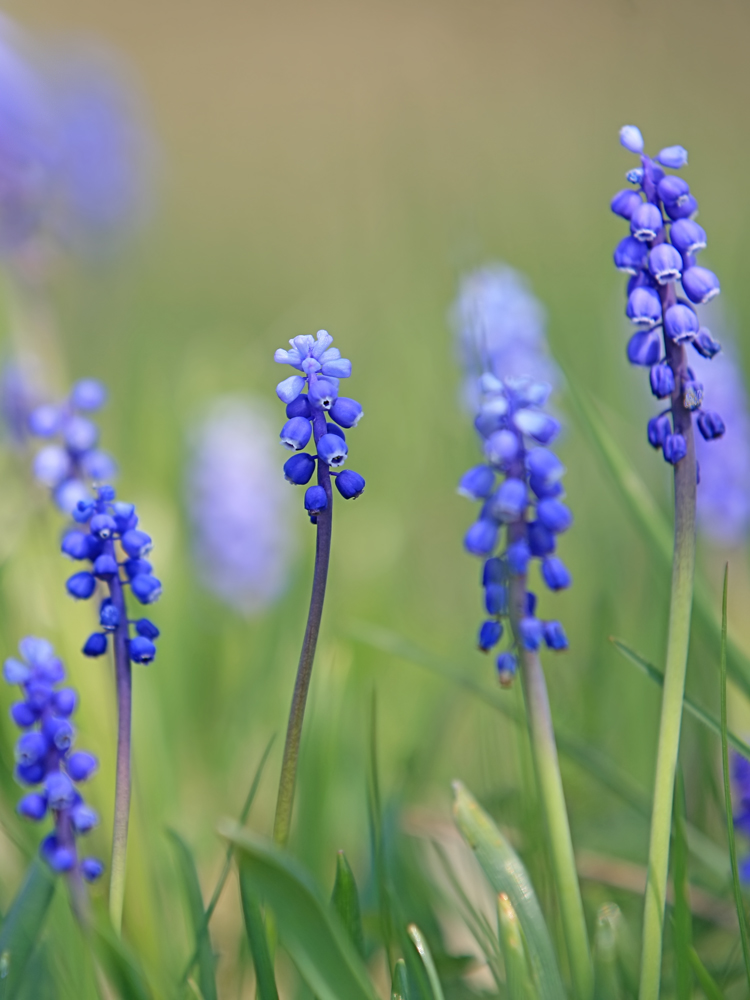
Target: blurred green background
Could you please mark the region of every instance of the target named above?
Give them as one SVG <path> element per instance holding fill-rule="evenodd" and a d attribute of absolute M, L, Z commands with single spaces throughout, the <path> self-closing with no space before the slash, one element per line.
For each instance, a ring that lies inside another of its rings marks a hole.
<path fill-rule="evenodd" d="M 549 343 L 578 386 L 605 404 L 606 423 L 667 511 L 671 500 L 667 469 L 645 444 L 645 420 L 651 409 L 643 373 L 626 364 L 622 282 L 610 255 L 624 228 L 607 207 L 632 160 L 617 143 L 623 122 L 639 124 L 651 151 L 678 142 L 691 151 L 687 178 L 696 193 L 740 357 L 750 302 L 747 268 L 750 8 L 738 2 L 383 2 L 253 3 L 243 0 L 112 3 L 26 0 L 4 4 L 7 13 L 33 32 L 87 34 L 117 49 L 130 61 L 160 142 L 156 217 L 117 269 L 69 273 L 56 289 L 56 307 L 69 377 L 98 376 L 112 389 L 103 424 L 105 445 L 121 463 L 120 495 L 139 504 L 166 590 L 154 616 L 164 631 L 155 665 L 136 671 L 135 747 L 136 789 L 125 924 L 128 937 L 155 964 L 163 947 L 177 969 L 188 945 L 164 826 L 178 828 L 196 851 L 207 892 L 220 865 L 219 817 L 236 815 L 268 736 L 279 734 L 251 824 L 269 832 L 287 710 L 307 608 L 313 541 L 300 504 L 295 517 L 298 556 L 289 590 L 271 613 L 244 621 L 201 590 L 191 564 L 183 495 L 186 429 L 215 393 L 251 391 L 282 424 L 273 351 L 291 336 L 326 327 L 355 366 L 350 392 L 363 403 L 367 417 L 350 437 L 351 465 L 367 477 L 367 492 L 356 504 L 336 504 L 330 587 L 305 732 L 292 849 L 329 885 L 337 848 L 345 847 L 360 880 L 367 880 L 367 730 L 372 692 L 377 692 L 383 794 L 447 819 L 450 778 L 459 777 L 512 828 L 522 828 L 531 793 L 516 732 L 493 710 L 415 665 L 373 650 L 353 637 L 357 621 L 381 625 L 444 657 L 492 691 L 493 663 L 473 650 L 480 609 L 477 563 L 463 552 L 461 539 L 474 511 L 455 494 L 455 482 L 478 453 L 469 419 L 457 403 L 460 374 L 446 316 L 461 274 L 487 261 L 503 260 L 525 272 L 549 313 Z M 570 419 L 561 447 L 576 525 L 560 546 L 576 581 L 569 593 L 543 596 L 542 612 L 565 621 L 572 649 L 546 662 L 553 712 L 562 730 L 587 739 L 650 790 L 659 706 L 658 690 L 613 651 L 607 636 L 620 635 L 659 665 L 665 641 L 669 575 L 640 537 L 579 426 Z M 21 475 L 8 469 L 7 561 L 2 575 L 4 656 L 27 631 L 55 639 L 82 694 L 80 743 L 100 753 L 104 768 L 90 789 L 105 818 L 95 844 L 106 857 L 112 794 L 114 719 L 109 670 L 79 654 L 92 609 L 72 605 L 63 594 L 67 566 L 57 553 L 59 521 L 42 500 L 29 511 Z M 576 845 L 643 864 L 647 842 L 646 821 L 578 768 L 563 762 Z M 688 814 L 724 847 L 716 796 L 718 749 L 688 721 L 685 730 Z M 214 935 L 222 987 L 235 989 L 242 928 L 233 886 L 216 912 Z M 710 706 L 718 701 L 717 649 L 696 632 L 688 685 Z M 732 552 L 730 601 L 732 627 L 750 644 L 746 554 Z M 8 838 L 0 857 L 1 906 L 11 897 L 21 875 L 20 855 Z M 614 895 L 637 924 L 639 897 L 585 882 L 588 906 Z M 703 548 L 701 562 L 715 585 L 726 554 Z M 738 694 L 730 707 L 737 728 L 750 723 Z"/>

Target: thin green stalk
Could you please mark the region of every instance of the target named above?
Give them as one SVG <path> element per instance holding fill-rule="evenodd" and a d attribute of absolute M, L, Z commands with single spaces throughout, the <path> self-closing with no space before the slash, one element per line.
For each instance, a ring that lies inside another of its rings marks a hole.
<path fill-rule="evenodd" d="M 593 967 L 570 830 L 544 673 L 538 653 L 525 649 L 519 642 L 523 686 L 534 762 L 548 833 L 554 874 L 576 1000 L 586 1000 L 593 995 Z M 510 590 L 510 609 L 512 626 L 516 635 L 526 599 L 526 576 L 512 576 Z"/>
<path fill-rule="evenodd" d="M 748 941 L 748 930 L 739 876 L 734 829 L 728 751 L 727 724 L 727 613 L 728 563 L 725 567 L 723 589 L 720 664 L 721 737 L 723 776 L 729 849 L 733 880 L 733 886 L 743 954 L 748 982 L 750 988 L 750 945 Z"/>
<path fill-rule="evenodd" d="M 280 777 L 273 832 L 273 839 L 278 846 L 286 847 L 290 833 L 299 753 L 306 702 L 308 694 L 325 596 L 331 543 L 333 497 L 328 465 L 321 460 L 317 462 L 318 470 L 318 484 L 324 488 L 328 499 L 327 509 L 318 516 L 317 527 L 316 554 L 310 608 L 296 677 L 289 718 Z M 317 410 L 313 419 L 313 427 L 315 442 L 327 432 L 324 411 Z"/>
<path fill-rule="evenodd" d="M 669 862 L 674 787 L 679 747 L 690 630 L 695 564 L 695 515 L 697 474 L 691 413 L 684 408 L 681 395 L 681 382 L 687 375 L 687 362 L 684 348 L 670 341 L 667 348 L 669 361 L 675 374 L 676 388 L 672 400 L 674 430 L 686 439 L 687 455 L 674 467 L 675 526 L 669 626 L 650 836 L 648 872 L 644 908 L 640 1000 L 658 1000 L 660 987 L 664 918 Z M 663 309 L 671 304 L 664 300 Z"/>

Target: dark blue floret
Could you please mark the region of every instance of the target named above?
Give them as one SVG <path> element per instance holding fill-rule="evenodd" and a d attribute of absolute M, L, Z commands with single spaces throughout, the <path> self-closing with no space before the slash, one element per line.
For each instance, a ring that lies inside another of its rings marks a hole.
<path fill-rule="evenodd" d="M 308 512 L 313 515 L 318 515 L 327 509 L 328 503 L 328 499 L 324 488 L 320 486 L 317 485 L 309 487 L 306 491 L 304 501 L 305 507 Z"/>
<path fill-rule="evenodd" d="M 562 561 L 557 556 L 551 556 L 544 559 L 542 563 L 542 575 L 545 582 L 550 589 L 554 591 L 566 588 L 570 586 L 572 581 L 569 571 Z"/>
<path fill-rule="evenodd" d="M 683 435 L 671 433 L 666 436 L 663 445 L 663 453 L 667 462 L 674 465 L 683 459 L 687 453 L 687 444 Z"/>
<path fill-rule="evenodd" d="M 365 480 L 361 475 L 351 470 L 342 470 L 335 479 L 336 488 L 344 499 L 354 499 L 360 496 L 364 490 L 365 486 Z"/>
<path fill-rule="evenodd" d="M 92 573 L 82 571 L 70 577 L 66 582 L 66 587 L 71 596 L 77 599 L 87 599 L 91 597 L 96 587 L 96 580 Z"/>
<path fill-rule="evenodd" d="M 103 655 L 107 649 L 107 635 L 104 633 L 93 633 L 86 641 L 83 647 L 82 651 L 86 656 L 93 657 L 97 657 Z"/>
<path fill-rule="evenodd" d="M 706 411 L 702 411 L 698 416 L 697 422 L 699 430 L 704 439 L 708 441 L 716 439 L 722 436 L 725 432 L 725 426 L 723 420 L 717 413 Z"/>
<path fill-rule="evenodd" d="M 550 621 L 544 623 L 543 630 L 545 643 L 551 649 L 558 651 L 564 650 L 568 648 L 568 640 L 563 627 L 559 621 Z"/>
<path fill-rule="evenodd" d="M 656 365 L 652 366 L 650 373 L 650 382 L 652 393 L 658 398 L 665 398 L 671 395 L 675 388 L 675 384 L 674 375 L 671 368 L 667 362 L 663 362 Z"/>
<path fill-rule="evenodd" d="M 25 698 L 16 705 L 28 706 L 28 713 L 11 712 L 15 721 L 19 719 L 26 730 L 19 739 L 16 748 L 16 776 L 22 783 L 42 787 L 24 795 L 16 807 L 20 816 L 39 823 L 50 815 L 55 827 L 41 842 L 40 855 L 55 872 L 71 872 L 78 868 L 85 878 L 85 866 L 78 858 L 77 837 L 90 831 L 98 821 L 97 813 L 86 804 L 75 784 L 90 777 L 97 765 L 96 758 L 84 751 L 70 752 L 75 732 L 68 718 L 75 706 L 76 698 L 72 689 L 53 689 L 64 677 L 64 668 L 48 642 L 28 636 L 18 646 L 25 663 L 7 660 L 4 672 L 7 680 L 20 685 Z M 91 858 L 90 867 L 97 865 L 102 868 L 101 863 Z"/>
<path fill-rule="evenodd" d="M 499 642 L 502 636 L 503 630 L 502 622 L 495 620 L 489 620 L 484 622 L 480 628 L 478 639 L 478 647 L 480 651 L 487 652 Z"/>
<path fill-rule="evenodd" d="M 304 485 L 309 482 L 315 470 L 315 461 L 313 457 L 308 454 L 299 454 L 288 459 L 283 468 L 286 479 L 290 482 L 297 485 Z"/>
<path fill-rule="evenodd" d="M 137 635 L 130 640 L 129 649 L 131 660 L 136 663 L 147 664 L 152 662 L 156 653 L 156 648 L 153 642 L 149 639 L 141 635 Z"/>
<path fill-rule="evenodd" d="M 151 640 L 158 638 L 160 634 L 160 630 L 148 618 L 141 618 L 135 622 L 135 629 L 137 634 Z"/>
<path fill-rule="evenodd" d="M 148 575 L 138 575 L 131 581 L 131 590 L 140 603 L 145 604 L 153 603 L 161 595 L 162 589 L 160 581 L 155 577 Z"/>

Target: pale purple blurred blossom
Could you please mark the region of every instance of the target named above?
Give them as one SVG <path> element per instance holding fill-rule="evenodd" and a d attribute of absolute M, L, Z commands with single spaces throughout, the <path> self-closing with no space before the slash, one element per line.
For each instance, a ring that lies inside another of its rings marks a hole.
<path fill-rule="evenodd" d="M 549 352 L 546 335 L 546 310 L 532 292 L 528 279 L 518 271 L 503 263 L 487 265 L 468 274 L 461 281 L 458 295 L 449 314 L 456 333 L 460 355 L 466 376 L 464 394 L 469 408 L 475 410 L 479 395 L 477 383 L 480 375 L 487 370 L 500 379 L 525 376 L 554 385 L 559 382 L 559 372 Z"/>
<path fill-rule="evenodd" d="M 208 589 L 238 612 L 247 615 L 260 611 L 280 596 L 288 583 L 296 513 L 292 513 L 293 489 L 278 476 L 279 448 L 278 437 L 261 403 L 241 397 L 222 397 L 213 402 L 205 416 L 194 428 L 189 441 L 189 461 L 186 482 L 186 502 L 192 529 L 192 547 L 199 575 Z"/>

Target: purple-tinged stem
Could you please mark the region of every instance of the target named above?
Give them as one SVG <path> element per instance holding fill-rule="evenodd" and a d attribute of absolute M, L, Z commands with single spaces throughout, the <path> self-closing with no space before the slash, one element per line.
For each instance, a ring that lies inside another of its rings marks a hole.
<path fill-rule="evenodd" d="M 118 726 L 115 803 L 110 878 L 109 907 L 110 917 L 114 929 L 119 934 L 121 930 L 124 902 L 128 830 L 131 790 L 131 730 L 132 708 L 132 680 L 131 665 L 128 648 L 128 618 L 122 583 L 117 576 L 109 582 L 111 600 L 119 612 L 120 620 L 113 637 L 114 645 L 115 678 L 118 713 Z"/>
<path fill-rule="evenodd" d="M 281 848 L 287 845 L 290 832 L 300 744 L 305 708 L 310 682 L 325 597 L 331 544 L 333 499 L 330 474 L 327 464 L 319 459 L 317 463 L 317 483 L 324 488 L 328 501 L 327 509 L 317 518 L 316 555 L 310 606 L 295 683 L 289 718 L 280 777 L 273 833 L 274 840 Z M 313 431 L 316 444 L 326 432 L 325 413 L 316 409 L 313 420 Z"/>
<path fill-rule="evenodd" d="M 671 400 L 674 432 L 684 435 L 687 448 L 686 456 L 674 466 L 675 525 L 669 627 L 651 823 L 647 885 L 644 903 L 643 941 L 639 1000 L 658 1000 L 660 985 L 663 936 L 675 778 L 678 757 L 690 631 L 695 561 L 695 531 L 697 474 L 692 416 L 683 404 L 682 383 L 688 378 L 686 349 L 665 337 L 667 359 L 674 373 L 675 387 Z M 659 289 L 663 313 L 677 301 L 673 283 Z"/>

